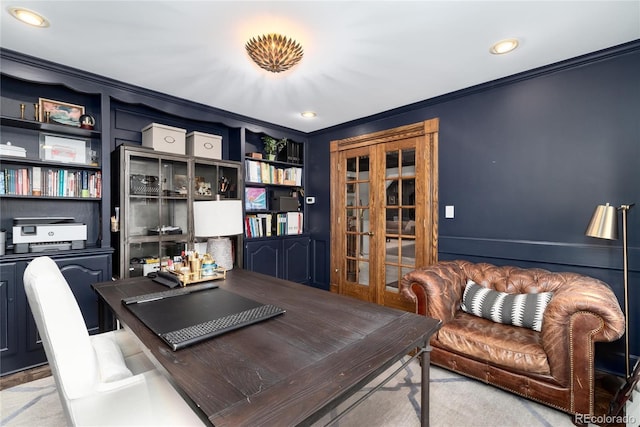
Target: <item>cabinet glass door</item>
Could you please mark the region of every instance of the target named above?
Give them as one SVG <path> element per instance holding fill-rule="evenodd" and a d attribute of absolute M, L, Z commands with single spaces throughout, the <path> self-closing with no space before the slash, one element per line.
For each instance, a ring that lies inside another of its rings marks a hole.
<path fill-rule="evenodd" d="M 155 271 L 170 258 L 179 255 L 185 250 L 189 234 L 189 163 L 168 158 L 139 156 L 132 154 L 129 158 L 128 202 L 124 210 L 124 235 L 127 241 L 125 259 L 129 265 L 128 272 L 130 277 L 146 275 L 151 271 Z"/>

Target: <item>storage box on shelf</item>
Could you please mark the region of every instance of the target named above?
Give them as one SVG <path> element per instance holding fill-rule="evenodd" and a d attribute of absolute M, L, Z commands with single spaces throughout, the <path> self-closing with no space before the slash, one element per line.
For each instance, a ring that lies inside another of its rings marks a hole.
<path fill-rule="evenodd" d="M 222 137 L 218 135 L 214 135 L 201 132 L 194 131 L 186 134 L 187 153 L 196 157 L 199 157 L 211 159 L 222 159 Z"/>
<path fill-rule="evenodd" d="M 146 147 L 152 148 L 157 151 L 185 155 L 186 134 L 186 130 L 184 129 L 157 123 L 152 123 L 142 129 L 142 145 Z"/>

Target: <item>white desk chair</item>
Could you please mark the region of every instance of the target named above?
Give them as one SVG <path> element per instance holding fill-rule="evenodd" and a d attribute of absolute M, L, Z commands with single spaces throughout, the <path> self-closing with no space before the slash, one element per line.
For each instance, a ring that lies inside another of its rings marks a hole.
<path fill-rule="evenodd" d="M 37 326 L 65 413 L 71 424 L 75 426 L 119 426 L 167 425 L 182 426 L 205 425 L 190 406 L 142 352 L 135 339 L 129 331 L 122 330 L 89 336 L 83 317 L 72 292 L 55 262 L 50 257 L 39 257 L 30 262 L 24 274 L 25 291 Z"/>

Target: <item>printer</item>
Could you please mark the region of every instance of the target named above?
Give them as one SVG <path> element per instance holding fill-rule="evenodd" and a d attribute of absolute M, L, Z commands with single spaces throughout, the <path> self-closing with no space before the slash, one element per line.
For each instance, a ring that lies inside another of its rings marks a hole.
<path fill-rule="evenodd" d="M 22 217 L 13 219 L 13 237 L 14 253 L 40 252 L 76 249 L 84 249 L 87 238 L 87 224 L 77 223 L 73 217 Z"/>

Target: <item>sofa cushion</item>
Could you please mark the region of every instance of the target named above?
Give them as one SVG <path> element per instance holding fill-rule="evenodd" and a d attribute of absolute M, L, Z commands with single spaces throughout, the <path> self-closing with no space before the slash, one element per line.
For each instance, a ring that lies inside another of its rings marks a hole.
<path fill-rule="evenodd" d="M 464 292 L 461 307 L 465 312 L 500 323 L 529 328 L 541 332 L 544 310 L 553 296 L 553 292 L 517 294 L 511 294 L 497 291 L 483 287 L 468 279 Z"/>
<path fill-rule="evenodd" d="M 540 334 L 530 329 L 501 324 L 466 313 L 459 310 L 453 320 L 443 325 L 432 340 L 432 345 L 452 351 L 480 361 L 528 375 L 533 374 L 550 375 L 550 368 L 548 358 L 542 346 Z"/>

